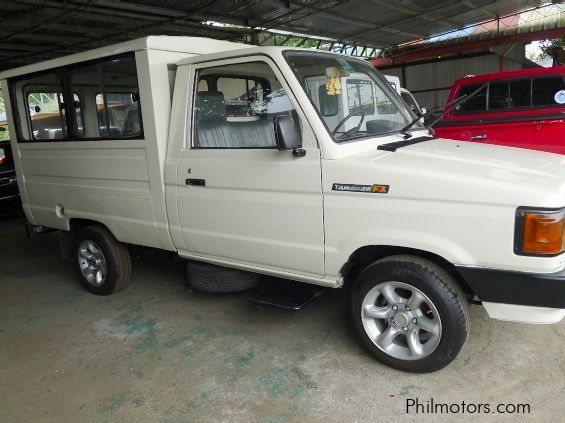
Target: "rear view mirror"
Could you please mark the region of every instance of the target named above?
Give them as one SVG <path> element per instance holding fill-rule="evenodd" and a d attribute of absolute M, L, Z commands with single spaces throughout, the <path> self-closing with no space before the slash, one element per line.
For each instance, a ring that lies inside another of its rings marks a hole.
<path fill-rule="evenodd" d="M 302 156 L 306 153 L 301 148 L 302 143 L 300 131 L 291 118 L 287 116 L 280 115 L 275 117 L 275 133 L 278 151 L 282 151 L 293 150 L 294 155 L 298 156 Z"/>

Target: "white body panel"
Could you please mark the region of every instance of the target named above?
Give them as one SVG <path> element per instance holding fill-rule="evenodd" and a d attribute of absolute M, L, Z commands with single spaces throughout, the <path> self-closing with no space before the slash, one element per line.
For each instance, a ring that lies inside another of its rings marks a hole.
<path fill-rule="evenodd" d="M 181 256 L 327 286 L 341 286 L 340 270 L 355 250 L 370 245 L 407 247 L 433 253 L 456 265 L 550 274 L 564 269 L 564 255 L 548 258 L 516 256 L 513 251 L 516 208 L 523 206 L 556 208 L 565 206 L 565 159 L 559 155 L 470 143 L 436 140 L 401 148 L 395 152 L 377 150 L 378 145 L 403 140 L 401 135 L 380 136 L 341 144 L 334 142 L 312 103 L 282 55 L 284 49 L 272 47 L 250 48 L 236 44 L 205 40 L 151 37 L 143 40 L 59 59 L 0 74 L 0 79 L 127 51 L 135 51 L 145 138 L 141 140 L 18 143 L 14 136 L 12 143 L 25 213 L 32 223 L 68 231 L 71 218 L 89 219 L 105 224 L 120 241 L 179 252 Z M 195 68 L 220 63 L 234 63 L 247 60 L 266 60 L 286 89 L 300 119 L 306 157 L 296 158 L 289 151 L 244 149 L 196 150 L 192 148 L 192 111 Z M 542 322 L 564 317 L 562 310 L 550 311 L 509 308 L 489 304 L 487 310 L 493 317 Z M 388 195 L 332 191 L 333 183 L 390 185 Z M 206 187 L 185 186 L 188 178 L 206 179 Z M 172 76 L 177 71 L 171 108 Z M 413 137 L 426 135 L 428 131 L 413 132 Z M 9 125 L 14 125 L 13 115 L 9 113 Z M 520 314 L 533 312 L 530 320 Z"/>
<path fill-rule="evenodd" d="M 482 304 L 485 309 L 491 318 L 508 321 L 537 324 L 551 324 L 560 322 L 565 316 L 565 310 L 561 309 L 515 305 L 511 304 L 506 304 L 483 302 Z"/>
<path fill-rule="evenodd" d="M 135 52 L 141 109 L 143 117 L 144 140 L 112 140 L 17 143 L 14 136 L 12 143 L 17 172 L 21 176 L 18 181 L 25 213 L 30 223 L 68 231 L 71 219 L 88 219 L 105 224 L 119 241 L 169 250 L 175 250 L 170 234 L 166 212 L 163 177 L 166 154 L 175 63 L 181 59 L 205 52 L 245 48 L 244 45 L 207 39 L 205 47 L 201 39 L 160 36 L 145 38 L 48 61 L 4 72 L 1 79 L 105 57 L 131 51 Z M 9 112 L 9 126 L 14 127 L 13 115 Z M 7 83 L 3 82 L 3 92 L 8 92 Z M 8 109 L 10 99 L 6 96 Z"/>
<path fill-rule="evenodd" d="M 401 93 L 401 89 L 400 78 L 396 76 L 386 75 L 384 75 L 384 76 L 394 90 L 400 95 Z"/>

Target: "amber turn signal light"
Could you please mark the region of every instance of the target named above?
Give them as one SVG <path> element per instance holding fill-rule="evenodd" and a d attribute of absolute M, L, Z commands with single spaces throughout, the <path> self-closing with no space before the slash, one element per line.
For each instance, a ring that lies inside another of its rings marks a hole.
<path fill-rule="evenodd" d="M 557 255 L 561 253 L 565 250 L 565 215 L 563 211 L 553 212 L 539 212 L 524 212 L 522 219 L 522 244 L 520 249 L 522 254 L 545 255 Z"/>

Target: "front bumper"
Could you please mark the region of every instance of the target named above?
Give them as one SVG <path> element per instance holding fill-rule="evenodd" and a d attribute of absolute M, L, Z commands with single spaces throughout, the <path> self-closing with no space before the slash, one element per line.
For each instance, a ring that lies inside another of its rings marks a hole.
<path fill-rule="evenodd" d="M 483 303 L 496 303 L 557 309 L 565 309 L 565 269 L 556 273 L 545 274 L 518 272 L 485 268 L 457 267 L 458 272 Z"/>

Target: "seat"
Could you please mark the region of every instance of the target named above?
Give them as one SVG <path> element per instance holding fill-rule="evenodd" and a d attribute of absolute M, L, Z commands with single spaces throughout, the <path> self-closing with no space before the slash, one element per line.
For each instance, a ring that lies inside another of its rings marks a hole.
<path fill-rule="evenodd" d="M 276 144 L 274 123 L 274 119 L 270 118 L 265 118 L 256 121 L 240 122 L 232 122 L 230 123 L 236 144 L 241 148 L 275 148 Z"/>
<path fill-rule="evenodd" d="M 234 122 L 228 122 L 226 116 L 226 107 L 223 93 L 219 92 L 198 92 L 196 125 L 197 131 L 197 146 L 201 148 L 276 148 L 274 122 L 274 118 L 265 118 L 254 121 Z"/>

